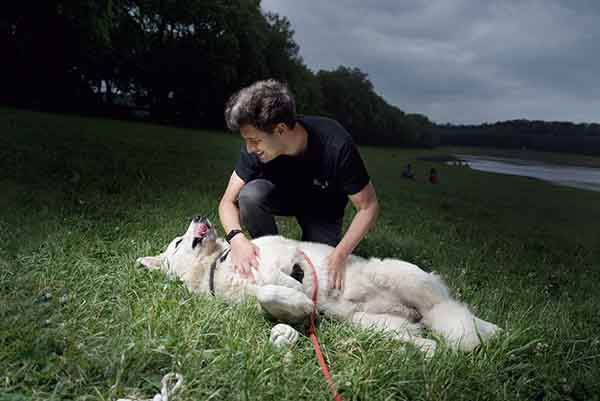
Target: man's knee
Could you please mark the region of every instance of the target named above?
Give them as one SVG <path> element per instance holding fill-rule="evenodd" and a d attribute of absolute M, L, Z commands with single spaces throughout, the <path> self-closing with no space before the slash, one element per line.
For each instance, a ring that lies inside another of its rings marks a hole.
<path fill-rule="evenodd" d="M 257 207 L 265 204 L 274 187 L 274 186 L 270 181 L 263 179 L 256 179 L 245 184 L 240 191 L 238 195 L 238 203 L 240 210 Z"/>
<path fill-rule="evenodd" d="M 264 235 L 275 235 L 278 231 L 272 212 L 270 205 L 270 201 L 275 187 L 270 181 L 262 179 L 258 179 L 249 182 L 242 187 L 238 196 L 238 205 L 240 213 L 240 222 L 250 233 L 253 239 Z"/>

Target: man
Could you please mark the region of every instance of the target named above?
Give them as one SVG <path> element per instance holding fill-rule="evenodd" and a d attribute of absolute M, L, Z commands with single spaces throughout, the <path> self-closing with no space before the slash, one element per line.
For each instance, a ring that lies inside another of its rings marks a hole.
<path fill-rule="evenodd" d="M 414 180 L 415 179 L 414 172 L 413 172 L 411 164 L 410 163 L 406 165 L 405 168 L 402 173 L 402 176 L 405 178 Z"/>
<path fill-rule="evenodd" d="M 225 117 L 228 128 L 233 131 L 239 131 L 245 142 L 238 161 L 219 206 L 220 219 L 231 247 L 232 261 L 240 273 L 248 277 L 258 265 L 258 250 L 243 233 L 241 227 L 245 227 L 253 238 L 278 233 L 274 215 L 295 216 L 302 230 L 302 240 L 323 243 L 335 247 L 327 259 L 330 288 L 342 289 L 345 261 L 376 221 L 379 210 L 376 194 L 361 158 L 348 132 L 336 121 L 320 117 L 297 117 L 294 97 L 285 84 L 272 80 L 265 80 L 242 89 L 230 98 L 225 109 Z M 348 198 L 358 210 L 342 238 L 342 221 Z"/>

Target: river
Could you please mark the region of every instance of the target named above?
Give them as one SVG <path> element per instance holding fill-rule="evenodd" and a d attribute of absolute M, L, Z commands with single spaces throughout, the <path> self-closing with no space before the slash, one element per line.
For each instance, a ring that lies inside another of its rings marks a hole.
<path fill-rule="evenodd" d="M 559 185 L 595 191 L 600 191 L 600 168 L 583 167 L 553 164 L 546 164 L 541 162 L 508 158 L 493 157 L 487 156 L 476 156 L 464 154 L 456 154 L 455 156 L 467 163 L 472 169 L 489 172 L 530 177 L 550 182 Z"/>

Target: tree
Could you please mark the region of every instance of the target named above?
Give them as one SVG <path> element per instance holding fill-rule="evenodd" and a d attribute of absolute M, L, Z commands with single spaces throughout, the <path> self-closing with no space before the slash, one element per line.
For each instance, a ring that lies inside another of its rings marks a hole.
<path fill-rule="evenodd" d="M 356 68 L 340 66 L 335 71 L 326 71 L 322 70 L 317 73 L 323 95 L 323 106 L 325 113 L 339 121 L 348 129 L 357 142 L 372 144 L 407 144 L 416 145 L 419 141 L 416 121 L 407 117 L 403 111 L 396 107 L 388 104 L 383 98 L 376 94 L 367 74 Z"/>

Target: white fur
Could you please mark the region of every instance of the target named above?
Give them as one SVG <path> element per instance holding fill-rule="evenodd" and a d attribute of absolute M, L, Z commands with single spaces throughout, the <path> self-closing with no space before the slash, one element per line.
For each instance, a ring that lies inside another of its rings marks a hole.
<path fill-rule="evenodd" d="M 241 301 L 250 296 L 256 297 L 263 309 L 279 320 L 286 323 L 297 323 L 309 317 L 313 307 L 312 298 L 315 284 L 312 269 L 304 256 L 305 254 L 315 267 L 318 284 L 318 310 L 333 318 L 344 320 L 365 328 L 380 330 L 393 337 L 413 344 L 430 356 L 436 351 L 436 341 L 419 337 L 425 327 L 443 338 L 452 349 L 471 351 L 495 334 L 500 329 L 495 325 L 478 318 L 464 305 L 452 299 L 448 289 L 439 276 L 422 270 L 414 264 L 395 259 L 362 258 L 351 254 L 346 263 L 343 290 L 331 290 L 328 281 L 326 258 L 334 248 L 321 244 L 297 241 L 278 236 L 267 236 L 252 241 L 259 249 L 260 265 L 255 274 L 255 282 L 251 282 L 237 273 L 231 263 L 230 257 L 219 263 L 214 275 L 216 295 L 234 301 Z M 160 269 L 179 278 L 193 291 L 199 293 L 209 293 L 209 271 L 212 263 L 225 248 L 226 244 L 215 236 L 213 228 L 198 246 L 192 247 L 196 221 L 192 222 L 185 235 L 176 238 L 162 254 L 156 257 L 139 258 L 138 262 L 152 269 Z M 304 272 L 302 284 L 291 277 L 294 265 L 298 265 Z M 180 240 L 179 247 L 174 245 Z"/>
<path fill-rule="evenodd" d="M 276 325 L 272 328 L 270 337 L 270 341 L 275 347 L 280 348 L 286 348 L 294 344 L 299 338 L 299 333 L 295 329 L 288 325 L 280 323 Z"/>

